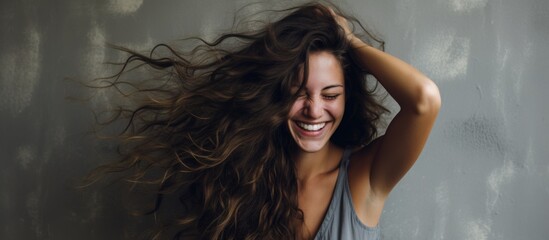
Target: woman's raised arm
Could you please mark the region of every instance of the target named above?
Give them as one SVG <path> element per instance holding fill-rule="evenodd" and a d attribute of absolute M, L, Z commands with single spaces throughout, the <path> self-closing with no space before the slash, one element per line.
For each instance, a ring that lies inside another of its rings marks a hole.
<path fill-rule="evenodd" d="M 368 167 L 370 173 L 364 175 L 370 177 L 364 181 L 370 184 L 370 191 L 377 197 L 386 198 L 389 193 L 398 182 L 413 165 L 421 153 L 438 113 L 441 103 L 440 95 L 437 87 L 434 82 L 412 66 L 399 59 L 368 45 L 355 36 L 349 29 L 346 19 L 334 13 L 335 19 L 346 32 L 353 48 L 356 57 L 363 68 L 373 74 L 376 78 L 400 106 L 400 110 L 389 125 L 384 136 L 374 142 L 374 146 L 363 149 L 375 152 Z"/>

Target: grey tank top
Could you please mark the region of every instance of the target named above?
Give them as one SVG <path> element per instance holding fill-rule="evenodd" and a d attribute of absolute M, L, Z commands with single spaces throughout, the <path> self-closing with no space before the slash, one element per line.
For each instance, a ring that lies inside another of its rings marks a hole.
<path fill-rule="evenodd" d="M 314 239 L 319 240 L 379 240 L 381 236 L 379 225 L 375 227 L 370 227 L 363 224 L 359 219 L 354 209 L 352 201 L 347 172 L 349 161 L 351 153 L 351 149 L 347 148 L 344 153 L 340 165 L 337 180 L 331 201 L 325 216 Z"/>

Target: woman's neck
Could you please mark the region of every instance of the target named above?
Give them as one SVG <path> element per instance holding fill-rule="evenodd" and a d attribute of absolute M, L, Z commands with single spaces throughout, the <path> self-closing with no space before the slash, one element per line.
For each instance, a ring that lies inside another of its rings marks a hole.
<path fill-rule="evenodd" d="M 316 152 L 305 152 L 299 149 L 294 153 L 293 158 L 295 159 L 297 172 L 297 177 L 299 181 L 306 181 L 327 173 L 329 173 L 337 169 L 343 153 L 343 149 L 334 144 L 328 142 L 323 148 Z"/>

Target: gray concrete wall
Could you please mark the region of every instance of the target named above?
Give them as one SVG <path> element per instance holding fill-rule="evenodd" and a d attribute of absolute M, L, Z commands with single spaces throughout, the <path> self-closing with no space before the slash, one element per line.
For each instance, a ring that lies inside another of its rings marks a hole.
<path fill-rule="evenodd" d="M 375 1 L 348 0 L 340 2 L 341 7 L 353 13 L 378 32 L 387 41 L 387 51 L 411 63 L 436 81 L 442 93 L 443 105 L 438 122 L 419 161 L 393 192 L 385 208 L 381 222 L 384 239 L 549 239 L 549 116 L 548 97 L 545 92 L 549 90 L 549 2 L 545 0 L 397 0 Z M 79 192 L 73 190 L 74 181 L 101 161 L 95 157 L 109 147 L 86 135 L 93 120 L 90 110 L 81 104 L 65 100 L 65 96 L 87 96 L 89 91 L 63 80 L 67 77 L 92 78 L 113 72 L 101 62 L 121 58 L 102 46 L 105 40 L 138 49 L 147 49 L 158 43 L 193 35 L 213 36 L 229 26 L 234 11 L 249 1 L 202 1 L 198 0 L 170 1 L 115 0 L 105 1 L 64 0 L 46 1 L 31 0 L 15 1 L 2 0 L 0 7 L 0 239 L 119 239 L 134 236 L 147 221 L 126 217 L 115 190 Z M 109 92 L 101 92 L 90 101 L 94 107 L 108 106 L 117 99 Z M 257 4 L 250 10 L 264 8 L 265 4 Z"/>

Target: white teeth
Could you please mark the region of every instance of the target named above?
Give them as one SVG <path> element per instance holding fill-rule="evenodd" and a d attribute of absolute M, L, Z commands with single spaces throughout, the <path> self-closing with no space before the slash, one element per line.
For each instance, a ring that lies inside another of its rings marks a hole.
<path fill-rule="evenodd" d="M 325 122 L 316 124 L 308 124 L 300 122 L 297 122 L 298 125 L 302 128 L 309 131 L 316 131 L 322 129 L 326 124 Z"/>

